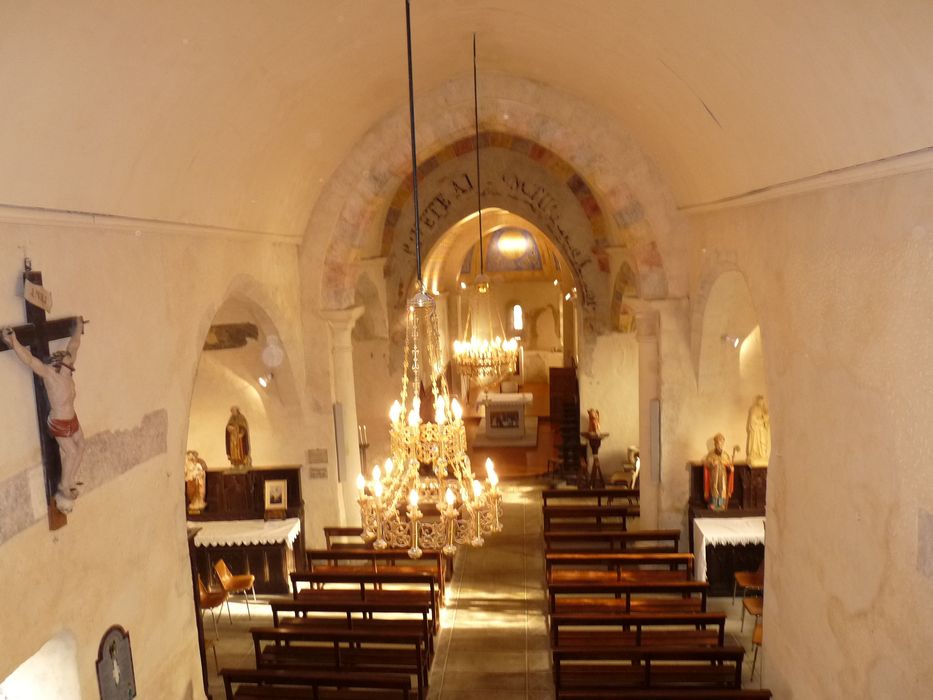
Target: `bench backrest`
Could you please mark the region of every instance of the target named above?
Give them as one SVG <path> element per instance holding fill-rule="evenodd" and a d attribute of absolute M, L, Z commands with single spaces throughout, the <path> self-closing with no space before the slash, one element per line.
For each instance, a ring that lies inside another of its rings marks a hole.
<path fill-rule="evenodd" d="M 545 552 L 546 579 L 550 582 L 555 569 L 575 571 L 614 571 L 619 575 L 623 569 L 636 569 L 646 571 L 684 571 L 686 579 L 692 577 L 694 566 L 694 555 L 690 553 L 641 553 L 637 552 L 627 553 L 597 552 Z"/>
<path fill-rule="evenodd" d="M 725 629 L 727 614 L 719 612 L 702 612 L 698 613 L 666 614 L 632 614 L 613 616 L 604 616 L 561 614 L 550 615 L 551 646 L 556 648 L 561 646 L 561 632 L 573 632 L 584 631 L 588 633 L 600 631 L 613 632 L 619 630 L 635 632 L 634 643 L 639 645 L 642 632 L 646 630 L 716 630 L 718 645 L 722 646 L 725 642 Z M 594 637 L 594 641 L 598 642 L 598 637 Z"/>
<path fill-rule="evenodd" d="M 544 505 L 542 509 L 545 532 L 555 529 L 596 530 L 627 531 L 627 519 L 638 515 L 640 511 L 638 505 L 620 505 L 606 506 L 584 505 Z"/>
<path fill-rule="evenodd" d="M 419 559 L 411 559 L 408 555 L 407 550 L 391 549 L 386 550 L 342 548 L 338 550 L 322 549 L 306 549 L 307 570 L 315 573 L 340 572 L 350 573 L 361 568 L 367 569 L 369 573 L 394 572 L 415 572 L 426 571 L 435 573 L 441 596 L 443 595 L 446 575 L 446 558 L 441 551 L 424 551 Z"/>
<path fill-rule="evenodd" d="M 703 676 L 695 672 L 707 668 L 718 671 L 715 677 L 707 682 L 721 687 L 724 680 L 728 679 L 729 687 L 741 688 L 744 648 L 735 644 L 718 647 L 703 647 L 691 646 L 608 648 L 553 650 L 554 675 L 559 695 L 565 680 L 563 674 L 572 669 L 575 664 L 582 663 L 587 670 L 592 668 L 592 662 L 598 662 L 602 672 L 598 674 L 587 673 L 587 687 L 598 686 L 598 676 L 605 676 L 607 683 L 618 683 L 611 672 L 617 663 L 624 671 L 632 676 L 632 684 L 644 687 L 663 687 L 670 684 L 681 688 L 686 683 L 703 686 Z"/>
<path fill-rule="evenodd" d="M 340 549 L 349 548 L 358 549 L 367 547 L 367 543 L 362 538 L 362 527 L 329 526 L 325 526 L 323 530 L 325 541 L 325 545 L 327 549 Z"/>
<path fill-rule="evenodd" d="M 544 505 L 548 505 L 549 501 L 587 501 L 591 502 L 595 500 L 596 505 L 609 505 L 611 501 L 618 499 L 639 499 L 639 489 L 621 488 L 609 488 L 596 489 L 543 489 L 542 496 Z"/>
<path fill-rule="evenodd" d="M 546 551 L 625 551 L 650 552 L 675 552 L 679 550 L 680 531 L 671 529 L 665 530 L 601 531 L 571 530 L 559 530 L 544 533 Z"/>
<path fill-rule="evenodd" d="M 571 600 L 582 598 L 591 600 L 604 598 L 617 601 L 616 612 L 632 613 L 632 604 L 635 600 L 636 607 L 660 599 L 676 601 L 678 597 L 690 602 L 694 612 L 706 612 L 709 586 L 708 582 L 691 581 L 665 581 L 652 582 L 636 581 L 626 581 L 609 583 L 601 582 L 578 582 L 566 583 L 560 582 L 548 584 L 549 613 L 556 612 L 558 598 Z"/>
<path fill-rule="evenodd" d="M 256 697 L 276 698 L 275 686 L 306 687 L 310 689 L 341 689 L 345 691 L 362 690 L 381 690 L 396 691 L 399 699 L 409 700 L 412 688 L 411 677 L 401 674 L 383 674 L 293 670 L 266 670 L 223 668 L 219 674 L 223 676 L 227 700 L 233 700 L 235 695 L 233 684 L 242 684 L 263 689 Z"/>

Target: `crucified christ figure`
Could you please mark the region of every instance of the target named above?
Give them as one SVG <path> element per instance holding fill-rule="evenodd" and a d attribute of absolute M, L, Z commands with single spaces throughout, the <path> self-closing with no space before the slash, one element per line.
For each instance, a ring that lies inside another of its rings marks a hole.
<path fill-rule="evenodd" d="M 71 337 L 65 350 L 53 353 L 46 364 L 34 357 L 30 351 L 19 342 L 11 328 L 3 328 L 0 334 L 4 343 L 12 349 L 21 362 L 42 379 L 49 399 L 50 411 L 47 422 L 48 431 L 56 440 L 60 448 L 62 471 L 61 478 L 55 494 L 55 503 L 62 513 L 72 512 L 81 483 L 76 481 L 85 446 L 84 435 L 76 415 L 74 405 L 76 393 L 73 376 L 75 369 L 74 365 L 84 326 L 83 319 L 79 318 L 75 322 Z"/>

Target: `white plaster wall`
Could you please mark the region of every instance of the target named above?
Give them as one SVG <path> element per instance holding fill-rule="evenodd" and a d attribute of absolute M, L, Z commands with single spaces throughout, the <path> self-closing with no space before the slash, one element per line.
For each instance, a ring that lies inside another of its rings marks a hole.
<path fill-rule="evenodd" d="M 692 216 L 697 261 L 724 253 L 733 256 L 747 278 L 760 317 L 773 431 L 773 451 L 769 471 L 764 683 L 780 698 L 926 698 L 933 679 L 928 650 L 933 646 L 933 532 L 929 514 L 933 507 L 933 432 L 933 323 L 933 173 L 926 171 L 838 187 L 751 206 Z"/>
<path fill-rule="evenodd" d="M 0 318 L 5 324 L 23 319 L 22 300 L 14 296 L 24 246 L 55 296 L 54 316 L 80 313 L 90 319 L 77 361 L 78 413 L 87 435 L 137 426 L 145 414 L 162 409 L 168 414 L 166 451 L 81 497 L 64 530 L 49 532 L 44 518 L 0 544 L 0 570 L 16 574 L 6 577 L 0 620 L 0 678 L 5 677 L 63 627 L 74 631 L 83 697 L 97 696 L 94 663 L 100 638 L 110 624 L 120 623 L 131 633 L 140 697 L 201 697 L 201 679 L 184 520 L 182 463 L 188 429 L 188 411 L 201 344 L 211 321 L 224 299 L 235 290 L 257 300 L 274 320 L 287 351 L 297 358 L 296 383 L 304 385 L 297 288 L 296 250 L 293 246 L 238 242 L 229 239 L 148 233 L 144 224 L 137 232 L 64 224 L 49 225 L 2 223 L 0 227 Z M 5 449 L 0 457 L 0 482 L 40 462 L 31 381 L 28 373 L 9 352 L 0 354 L 0 381 L 6 399 L 0 407 Z M 306 417 L 304 432 L 309 445 L 325 441 L 328 430 Z M 309 500 L 334 501 L 322 489 Z"/>
<path fill-rule="evenodd" d="M 600 411 L 600 429 L 611 434 L 603 442 L 599 451 L 601 469 L 606 479 L 612 473 L 621 469 L 626 457 L 627 447 L 638 444 L 639 415 L 638 408 L 638 343 L 634 334 L 610 333 L 596 336 L 592 359 L 592 373 L 580 371 L 578 376 L 581 406 L 581 431 L 587 428 L 586 410 L 593 407 Z"/>

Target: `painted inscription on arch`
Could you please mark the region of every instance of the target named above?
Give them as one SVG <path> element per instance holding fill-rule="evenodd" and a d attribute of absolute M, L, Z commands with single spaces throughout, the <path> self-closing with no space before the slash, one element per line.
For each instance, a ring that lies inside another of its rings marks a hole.
<path fill-rule="evenodd" d="M 483 184 L 482 195 L 487 198 L 497 196 L 522 205 L 534 214 L 538 225 L 549 234 L 568 261 L 581 285 L 581 298 L 584 306 L 593 309 L 596 305 L 595 296 L 591 294 L 583 275 L 586 268 L 593 260 L 575 244 L 573 236 L 562 223 L 560 202 L 547 186 L 532 181 L 514 172 L 504 172 L 498 177 Z M 434 195 L 421 206 L 420 221 L 423 244 L 428 244 L 453 223 L 446 221 L 447 216 L 465 196 L 475 197 L 474 181 L 469 173 L 463 172 L 439 182 Z M 410 256 L 414 256 L 415 228 L 413 222 L 408 231 L 407 239 L 401 245 L 402 252 Z"/>

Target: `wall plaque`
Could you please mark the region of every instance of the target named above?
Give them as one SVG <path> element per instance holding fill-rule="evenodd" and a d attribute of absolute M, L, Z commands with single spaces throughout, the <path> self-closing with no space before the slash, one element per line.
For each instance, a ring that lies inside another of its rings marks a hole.
<path fill-rule="evenodd" d="M 129 634 L 120 625 L 114 625 L 107 630 L 100 643 L 96 667 L 101 700 L 133 700 L 137 695 Z"/>

